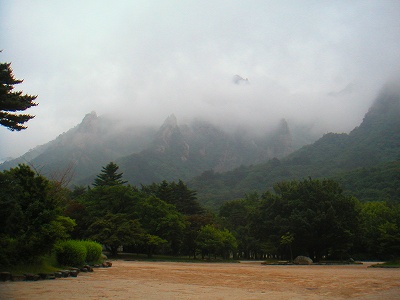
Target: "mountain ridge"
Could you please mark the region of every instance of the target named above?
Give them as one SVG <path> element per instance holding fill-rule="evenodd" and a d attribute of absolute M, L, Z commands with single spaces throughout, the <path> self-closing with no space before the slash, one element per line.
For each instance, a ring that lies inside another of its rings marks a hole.
<path fill-rule="evenodd" d="M 371 170 L 375 167 L 380 170 L 392 162 L 396 167 L 391 170 L 398 170 L 396 162 L 400 161 L 400 92 L 385 86 L 377 97 L 374 103 L 365 115 L 361 124 L 353 129 L 349 134 L 343 133 L 327 133 L 313 143 L 302 147 L 281 159 L 273 159 L 261 164 L 238 168 L 223 174 L 211 172 L 205 172 L 200 176 L 189 181 L 188 185 L 193 189 L 198 191 L 199 201 L 206 206 L 216 208 L 226 201 L 242 197 L 247 193 L 269 191 L 276 182 L 295 179 L 336 177 L 343 180 L 348 177 L 347 172 L 354 172 L 362 168 Z M 392 186 L 391 182 L 387 182 L 381 186 Z M 388 194 L 398 195 L 398 191 L 393 191 Z M 395 180 L 395 175 L 387 175 Z"/>
<path fill-rule="evenodd" d="M 264 136 L 255 136 L 244 127 L 233 133 L 229 133 L 217 126 L 207 121 L 199 119 L 193 119 L 190 123 L 179 125 L 175 115 L 170 115 L 158 129 L 153 126 L 132 127 L 123 125 L 123 120 L 117 121 L 102 116 L 98 116 L 94 111 L 84 116 L 82 122 L 48 143 L 35 147 L 20 157 L 0 164 L 0 170 L 8 169 L 22 163 L 29 164 L 42 174 L 57 181 L 56 175 L 67 171 L 72 172 L 70 185 L 89 185 L 104 165 L 111 161 L 117 162 L 129 183 L 134 185 L 147 184 L 164 180 L 188 179 L 208 169 L 213 169 L 218 172 L 228 171 L 240 165 L 248 165 L 263 162 L 273 157 L 281 157 L 293 151 L 292 134 L 286 121 L 282 120 L 275 129 L 266 128 Z"/>

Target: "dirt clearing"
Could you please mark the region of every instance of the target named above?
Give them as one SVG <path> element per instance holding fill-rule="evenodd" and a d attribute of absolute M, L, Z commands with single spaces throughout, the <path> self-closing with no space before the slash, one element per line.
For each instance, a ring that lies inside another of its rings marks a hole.
<path fill-rule="evenodd" d="M 367 268 L 368 264 L 359 265 L 327 266 L 314 265 L 310 266 L 268 266 L 257 263 L 186 263 L 164 262 L 114 261 L 111 268 L 97 269 L 92 273 L 80 273 L 77 278 L 69 278 L 32 282 L 0 282 L 0 299 L 150 299 L 300 299 L 400 299 L 400 269 Z"/>

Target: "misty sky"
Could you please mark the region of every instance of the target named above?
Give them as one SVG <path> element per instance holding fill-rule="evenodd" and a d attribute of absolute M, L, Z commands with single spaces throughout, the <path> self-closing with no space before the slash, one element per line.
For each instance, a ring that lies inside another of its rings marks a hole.
<path fill-rule="evenodd" d="M 100 115 L 110 114 L 140 124 L 161 124 L 168 115 L 174 113 L 180 123 L 194 116 L 205 116 L 215 122 L 224 120 L 226 124 L 245 123 L 266 128 L 283 117 L 290 122 L 306 122 L 321 132 L 348 132 L 358 125 L 384 83 L 400 73 L 400 1 L 381 0 L 339 1 L 236 1 L 232 0 L 172 1 L 102 1 L 0 0 L 0 38 L 0 62 L 11 62 L 15 77 L 25 81 L 14 88 L 37 96 L 38 106 L 27 111 L 37 117 L 27 123 L 28 129 L 21 132 L 12 132 L 0 126 L 0 158 L 8 156 L 17 157 L 37 145 L 46 143 L 79 123 L 86 114 L 95 111 Z M 233 81 L 236 74 L 249 80 Z"/>

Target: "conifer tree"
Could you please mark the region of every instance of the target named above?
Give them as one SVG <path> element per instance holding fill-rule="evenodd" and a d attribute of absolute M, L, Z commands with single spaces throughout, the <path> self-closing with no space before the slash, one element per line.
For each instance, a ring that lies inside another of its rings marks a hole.
<path fill-rule="evenodd" d="M 124 173 L 117 173 L 119 167 L 116 163 L 111 162 L 104 167 L 103 167 L 101 172 L 96 178 L 93 184 L 95 186 L 112 186 L 121 185 L 127 182 L 121 179 L 123 174 Z"/>
<path fill-rule="evenodd" d="M 14 78 L 13 71 L 10 67 L 11 63 L 0 63 L 0 125 L 7 127 L 10 131 L 20 131 L 27 128 L 24 123 L 35 117 L 34 115 L 17 113 L 39 104 L 32 102 L 38 97 L 26 94 L 24 96 L 21 91 L 13 92 L 14 85 L 23 82 L 23 80 L 18 80 Z"/>

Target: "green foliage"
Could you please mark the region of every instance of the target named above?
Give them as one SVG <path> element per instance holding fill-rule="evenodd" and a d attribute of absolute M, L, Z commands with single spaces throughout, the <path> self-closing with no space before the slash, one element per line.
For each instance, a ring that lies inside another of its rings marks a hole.
<path fill-rule="evenodd" d="M 335 176 L 336 180 L 340 181 L 348 193 L 353 195 L 364 202 L 371 201 L 388 201 L 400 203 L 400 160 L 390 162 L 376 165 L 374 167 L 368 168 L 362 168 L 351 171 L 345 173 L 341 173 Z"/>
<path fill-rule="evenodd" d="M 144 232 L 138 220 L 129 219 L 126 214 L 117 214 L 107 213 L 106 215 L 97 218 L 90 226 L 88 232 L 90 238 L 106 246 L 113 256 L 116 256 L 119 246 L 126 244 L 142 243 L 144 235 Z"/>
<path fill-rule="evenodd" d="M 86 255 L 85 261 L 88 263 L 92 263 L 97 262 L 100 260 L 102 252 L 102 248 L 101 244 L 98 243 L 93 241 L 87 240 L 83 240 L 85 241 L 81 241 L 81 245 L 82 244 L 85 246 L 87 254 Z"/>
<path fill-rule="evenodd" d="M 254 193 L 248 195 L 243 199 L 229 201 L 223 204 L 220 208 L 219 215 L 223 226 L 229 229 L 236 238 L 238 246 L 238 251 L 241 257 L 246 258 L 244 259 L 256 258 L 257 254 L 264 252 L 276 252 L 274 251 L 264 251 L 266 245 L 262 245 L 259 240 L 255 238 L 254 233 L 251 228 L 252 220 L 252 214 L 260 202 L 260 198 L 258 194 Z"/>
<path fill-rule="evenodd" d="M 19 84 L 24 80 L 15 80 L 10 63 L 0 63 L 0 125 L 4 126 L 12 131 L 20 131 L 27 128 L 24 123 L 35 117 L 32 115 L 15 113 L 19 111 L 24 111 L 30 107 L 39 105 L 33 101 L 38 97 L 25 94 L 24 96 L 21 91 L 17 92 L 13 91 L 14 85 Z"/>
<path fill-rule="evenodd" d="M 212 255 L 216 256 L 219 255 L 226 259 L 229 258 L 230 254 L 235 251 L 237 247 L 237 243 L 235 237 L 226 229 L 220 230 L 209 224 L 204 226 L 200 229 L 196 240 L 196 244 L 198 248 L 201 252 L 203 260 L 205 255 L 211 256 Z"/>
<path fill-rule="evenodd" d="M 113 186 L 99 186 L 95 188 L 91 189 L 80 199 L 80 203 L 82 203 L 85 207 L 86 213 L 92 217 L 98 217 L 105 214 L 109 213 L 116 214 L 121 213 L 130 215 L 134 212 L 135 206 L 138 202 L 143 196 L 136 192 L 132 187 L 128 186 L 118 185 Z"/>
<path fill-rule="evenodd" d="M 179 252 L 183 241 L 187 222 L 182 214 L 177 210 L 175 205 L 169 204 L 155 196 L 157 184 L 150 187 L 142 187 L 142 192 L 131 186 L 116 185 L 114 186 L 98 186 L 82 194 L 68 207 L 70 215 L 75 215 L 81 220 L 82 224 L 87 224 L 88 228 L 82 230 L 83 236 L 96 240 L 106 245 L 109 251 L 115 256 L 119 246 L 124 245 L 135 249 L 135 251 L 149 251 L 153 252 L 158 247 L 153 247 L 154 243 L 147 243 L 153 239 L 146 238 L 146 236 L 156 237 L 167 242 L 162 244 L 166 251 L 176 254 Z M 186 186 L 182 183 L 178 187 L 183 187 L 183 190 L 187 190 Z M 198 203 L 194 203 L 198 208 Z"/>
<path fill-rule="evenodd" d="M 295 237 L 294 245 L 297 249 L 308 252 L 308 255 L 313 256 L 318 260 L 324 255 L 331 255 L 336 252 L 346 252 L 351 248 L 353 239 L 358 230 L 359 218 L 359 205 L 355 199 L 344 195 L 338 183 L 331 180 L 305 180 L 301 182 L 294 181 L 287 183 L 279 183 L 275 187 L 278 197 L 270 210 L 274 213 L 281 216 L 281 220 L 278 225 L 281 231 L 284 228 L 293 233 Z"/>
<path fill-rule="evenodd" d="M 104 167 L 103 167 L 101 172 L 96 178 L 93 184 L 95 186 L 112 186 L 121 185 L 127 182 L 121 179 L 123 175 L 122 173 L 117 173 L 119 166 L 112 162 L 111 162 Z"/>
<path fill-rule="evenodd" d="M 179 212 L 185 215 L 190 215 L 201 214 L 205 212 L 204 207 L 203 209 L 197 200 L 195 191 L 189 189 L 185 183 L 181 180 L 178 181 L 178 183 L 173 182 L 169 183 L 165 180 L 158 184 L 154 183 L 150 185 L 146 186 L 142 185 L 142 189 L 146 194 L 153 195 L 166 202 L 175 206 Z"/>
<path fill-rule="evenodd" d="M 147 253 L 148 257 L 152 257 L 153 253 L 157 250 L 156 249 L 168 243 L 168 241 L 156 235 L 147 234 L 145 235 L 144 236 L 144 245 L 147 250 Z"/>
<path fill-rule="evenodd" d="M 70 266 L 79 267 L 85 264 L 87 253 L 87 249 L 82 241 L 72 240 L 67 240 L 58 243 L 55 247 L 56 256 L 58 264 L 62 266 Z"/>
<path fill-rule="evenodd" d="M 1 268 L 0 265 L 0 271 L 9 272 L 14 275 L 21 275 L 29 273 L 34 274 L 46 273 L 47 274 L 56 272 L 59 268 L 56 258 L 55 252 L 54 250 L 51 254 L 43 256 L 38 260 L 32 263 L 26 264 L 28 263 L 18 263 Z"/>
<path fill-rule="evenodd" d="M 224 259 L 228 259 L 230 258 L 230 254 L 235 252 L 237 248 L 237 243 L 236 239 L 232 233 L 231 233 L 226 229 L 219 231 L 220 245 L 219 249 L 219 253 Z"/>
<path fill-rule="evenodd" d="M 195 191 L 189 189 L 185 183 L 181 180 L 177 182 L 168 182 L 165 180 L 158 184 L 156 183 L 146 186 L 142 185 L 141 190 L 149 196 L 155 196 L 166 203 L 174 205 L 177 211 L 184 216 L 185 226 L 182 239 L 182 234 L 176 235 L 175 242 L 171 243 L 171 250 L 174 254 L 178 253 L 178 245 L 181 253 L 196 256 L 196 252 L 195 239 L 196 239 L 198 230 L 203 226 L 212 222 L 212 216 L 201 206 L 197 200 L 196 193 Z"/>
<path fill-rule="evenodd" d="M 0 267 L 6 267 L 10 266 L 15 263 L 18 262 L 18 258 L 14 256 L 18 253 L 17 251 L 16 244 L 16 240 L 8 235 L 4 234 L 0 234 Z"/>
<path fill-rule="evenodd" d="M 27 165 L 20 165 L 19 167 L 0 173 L 0 205 L 2 209 L 0 212 L 0 235 L 3 241 L 9 241 L 6 247 L 0 249 L 0 257 L 6 257 L 1 263 L 10 263 L 23 262 L 30 263 L 51 251 L 55 243 L 59 240 L 67 238 L 75 223 L 72 219 L 61 215 L 61 210 L 59 206 L 59 200 L 51 191 L 50 185 L 48 180 L 42 176 L 37 176 Z"/>
<path fill-rule="evenodd" d="M 146 198 L 141 199 L 136 211 L 138 219 L 147 233 L 157 236 L 168 241 L 172 253 L 177 254 L 183 239 L 184 230 L 186 226 L 186 223 L 182 215 L 177 210 L 175 206 L 167 203 L 154 196 L 151 196 Z"/>
<path fill-rule="evenodd" d="M 361 216 L 361 225 L 362 229 L 359 239 L 358 237 L 359 246 L 356 251 L 359 253 L 367 253 L 374 259 L 391 259 L 399 257 L 400 245 L 400 204 L 391 203 L 380 201 L 375 202 L 367 202 L 362 205 Z"/>
<path fill-rule="evenodd" d="M 342 190 L 337 182 L 330 180 L 308 180 L 300 181 L 278 182 L 274 187 L 276 193 L 266 192 L 260 197 L 256 194 L 248 195 L 245 199 L 230 201 L 223 205 L 220 210 L 220 218 L 234 234 L 238 242 L 239 253 L 246 258 L 252 258 L 275 255 L 279 255 L 292 258 L 293 254 L 298 255 L 309 255 L 318 260 L 324 255 L 328 256 L 343 255 L 349 252 L 355 244 L 356 238 L 361 231 L 360 203 L 352 197 L 344 195 Z"/>

